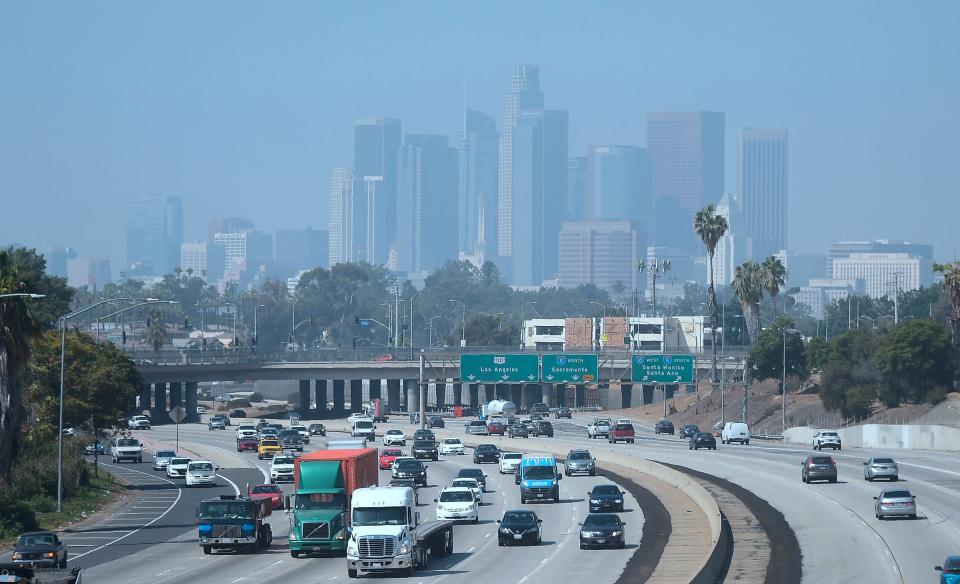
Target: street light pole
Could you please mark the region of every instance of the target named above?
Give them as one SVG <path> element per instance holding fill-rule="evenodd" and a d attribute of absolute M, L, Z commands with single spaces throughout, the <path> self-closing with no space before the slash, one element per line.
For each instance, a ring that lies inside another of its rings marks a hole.
<path fill-rule="evenodd" d="M 255 352 L 258 346 L 258 308 L 267 306 L 263 304 L 255 304 L 254 332 L 253 339 L 253 348 Z"/>
<path fill-rule="evenodd" d="M 524 312 L 526 305 L 533 305 L 539 303 L 536 301 L 529 301 L 521 304 L 521 311 L 520 334 L 520 350 L 523 350 L 525 345 L 525 323 Z"/>
<path fill-rule="evenodd" d="M 455 299 L 449 299 L 449 302 L 459 303 L 462 308 L 462 316 L 461 339 L 461 349 L 466 346 L 465 335 L 465 302 Z"/>

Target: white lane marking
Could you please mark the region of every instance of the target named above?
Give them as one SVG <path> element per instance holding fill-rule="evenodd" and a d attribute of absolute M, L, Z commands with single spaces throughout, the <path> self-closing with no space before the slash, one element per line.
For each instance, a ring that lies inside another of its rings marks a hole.
<path fill-rule="evenodd" d="M 221 478 L 222 478 L 230 484 L 234 490 L 236 496 L 240 496 L 240 491 L 237 485 L 237 484 L 227 477 L 223 475 L 217 475 Z"/>
<path fill-rule="evenodd" d="M 242 581 L 244 578 L 245 577 L 240 577 L 233 580 L 231 581 L 234 583 Z"/>
<path fill-rule="evenodd" d="M 137 529 L 130 531 L 119 537 L 98 547 L 80 554 L 74 555 L 68 558 L 68 562 L 73 561 L 88 554 L 105 548 L 130 536 L 135 534 L 158 521 L 168 514 L 175 506 L 179 501 L 182 496 L 182 489 L 175 483 L 162 477 L 155 477 L 145 472 L 141 474 L 162 480 L 174 486 L 178 489 L 176 500 L 161 514 L 144 525 L 137 527 Z M 113 466 L 111 465 L 105 464 L 105 466 Z"/>
<path fill-rule="evenodd" d="M 484 538 L 489 538 L 490 536 L 489 532 L 488 534 L 487 532 L 484 536 Z"/>
<path fill-rule="evenodd" d="M 467 551 L 467 553 L 471 553 L 475 550 L 475 546 L 471 546 Z"/>

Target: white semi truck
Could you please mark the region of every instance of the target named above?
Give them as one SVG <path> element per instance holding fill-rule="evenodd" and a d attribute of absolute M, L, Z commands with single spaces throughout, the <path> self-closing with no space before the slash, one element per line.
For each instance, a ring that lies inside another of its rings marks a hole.
<path fill-rule="evenodd" d="M 445 557 L 453 552 L 453 521 L 421 521 L 416 508 L 414 489 L 407 487 L 368 487 L 358 489 L 352 494 L 350 532 L 346 555 L 348 577 L 355 578 L 362 572 L 398 572 L 405 576 L 412 575 L 413 571 L 426 566 L 431 558 Z"/>
<path fill-rule="evenodd" d="M 516 405 L 510 401 L 500 400 L 493 400 L 483 405 L 482 410 L 485 419 L 500 417 L 505 419 L 507 423 L 511 423 L 516 415 L 517 409 Z"/>

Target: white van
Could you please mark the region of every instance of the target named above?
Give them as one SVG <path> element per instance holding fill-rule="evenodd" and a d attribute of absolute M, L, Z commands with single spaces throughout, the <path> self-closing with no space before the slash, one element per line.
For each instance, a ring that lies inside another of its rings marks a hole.
<path fill-rule="evenodd" d="M 733 442 L 749 445 L 750 434 L 747 424 L 738 422 L 727 422 L 721 432 L 721 442 L 724 444 L 729 444 Z"/>
<path fill-rule="evenodd" d="M 211 461 L 189 461 L 185 475 L 186 483 L 186 487 L 197 486 L 217 486 L 217 468 Z"/>
<path fill-rule="evenodd" d="M 375 433 L 374 435 L 375 426 L 371 418 L 357 418 L 352 422 L 351 431 L 351 437 L 364 437 L 371 441 L 375 439 Z"/>
<path fill-rule="evenodd" d="M 135 438 L 121 436 L 114 439 L 111 443 L 111 458 L 114 463 L 118 463 L 125 460 L 127 461 L 141 463 L 142 461 L 142 444 Z"/>

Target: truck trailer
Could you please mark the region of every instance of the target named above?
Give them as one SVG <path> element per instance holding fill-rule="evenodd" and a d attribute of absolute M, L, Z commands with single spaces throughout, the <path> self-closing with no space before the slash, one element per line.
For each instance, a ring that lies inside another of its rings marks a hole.
<path fill-rule="evenodd" d="M 317 552 L 342 555 L 346 550 L 351 499 L 356 489 L 378 485 L 378 458 L 376 449 L 321 450 L 298 457 L 294 463 L 294 499 L 287 510 L 290 520 L 289 551 L 292 557 L 297 558 L 302 554 Z"/>

